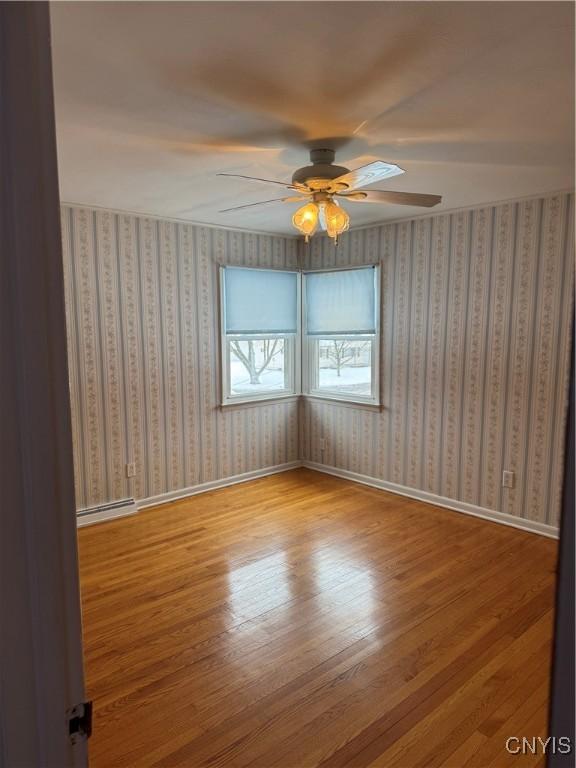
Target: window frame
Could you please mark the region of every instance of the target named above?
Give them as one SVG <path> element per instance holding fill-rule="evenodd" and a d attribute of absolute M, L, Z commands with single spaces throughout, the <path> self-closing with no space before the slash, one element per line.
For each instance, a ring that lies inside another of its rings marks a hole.
<path fill-rule="evenodd" d="M 220 355 L 221 375 L 220 379 L 221 393 L 220 401 L 222 406 L 228 406 L 278 400 L 297 397 L 301 394 L 301 314 L 301 296 L 302 276 L 300 271 L 296 269 L 277 269 L 269 267 L 257 267 L 235 264 L 219 266 L 220 336 Z M 247 334 L 226 334 L 225 309 L 225 271 L 227 267 L 273 272 L 287 272 L 296 274 L 297 300 L 296 310 L 297 316 L 297 328 L 294 334 L 269 333 Z M 284 353 L 285 379 L 289 380 L 292 386 L 287 389 L 271 391 L 264 391 L 251 394 L 234 395 L 231 391 L 230 372 L 230 354 L 228 340 L 262 340 L 280 338 L 284 340 Z"/>
<path fill-rule="evenodd" d="M 262 402 L 290 399 L 301 396 L 366 407 L 381 408 L 380 362 L 381 352 L 381 269 L 379 263 L 366 264 L 301 270 L 292 268 L 257 267 L 233 264 L 219 266 L 219 294 L 220 348 L 219 353 L 221 369 L 220 384 L 221 389 L 220 406 L 247 405 Z M 289 272 L 297 275 L 297 328 L 294 334 L 261 333 L 257 334 L 225 334 L 225 283 L 224 272 L 227 267 L 232 267 L 273 272 Z M 305 283 L 307 274 L 335 271 L 339 272 L 368 268 L 374 268 L 376 334 L 344 334 L 308 335 L 306 331 L 306 298 Z M 286 375 L 293 387 L 287 389 L 238 395 L 232 395 L 230 387 L 230 357 L 228 339 L 245 340 L 260 340 L 281 337 L 284 341 Z M 347 394 L 333 390 L 319 389 L 317 385 L 318 355 L 318 341 L 327 340 L 362 340 L 371 342 L 371 396 Z"/>
<path fill-rule="evenodd" d="M 357 265 L 303 270 L 302 276 L 303 314 L 302 322 L 303 366 L 303 394 L 309 397 L 345 403 L 380 407 L 381 402 L 380 381 L 381 309 L 380 305 L 381 297 L 381 272 L 379 264 L 363 264 Z M 374 268 L 374 275 L 376 326 L 376 334 L 317 334 L 309 335 L 306 330 L 306 275 L 312 273 L 331 272 L 336 271 L 340 272 L 368 268 Z M 323 340 L 360 340 L 371 341 L 371 395 L 346 394 L 332 390 L 318 388 L 318 381 L 319 363 L 318 356 L 319 342 Z"/>

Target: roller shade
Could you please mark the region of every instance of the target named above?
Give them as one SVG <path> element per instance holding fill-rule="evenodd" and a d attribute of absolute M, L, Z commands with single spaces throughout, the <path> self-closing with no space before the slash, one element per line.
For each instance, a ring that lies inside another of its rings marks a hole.
<path fill-rule="evenodd" d="M 376 271 L 374 267 L 356 269 L 311 273 L 305 274 L 306 294 L 306 330 L 309 335 L 372 334 L 376 333 L 376 290 L 375 277 Z"/>
<path fill-rule="evenodd" d="M 292 334 L 297 332 L 298 284 L 298 276 L 296 272 L 229 267 L 225 267 L 222 272 L 224 282 L 225 334 L 257 334 L 261 333 Z"/>

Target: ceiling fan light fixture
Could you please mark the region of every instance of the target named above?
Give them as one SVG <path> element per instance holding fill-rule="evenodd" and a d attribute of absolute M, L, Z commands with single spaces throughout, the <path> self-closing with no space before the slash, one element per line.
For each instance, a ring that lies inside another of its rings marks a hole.
<path fill-rule="evenodd" d="M 299 195 L 241 205 L 226 209 L 222 212 L 232 212 L 258 205 L 280 202 L 285 203 L 299 202 L 305 198 L 309 201 L 296 211 L 292 218 L 293 225 L 304 236 L 306 243 L 320 227 L 337 244 L 339 235 L 349 229 L 350 221 L 348 213 L 341 209 L 337 198 L 354 202 L 381 203 L 425 207 L 429 208 L 440 203 L 443 197 L 436 195 L 375 189 L 364 191 L 360 189 L 380 180 L 403 174 L 404 170 L 398 166 L 381 160 L 376 160 L 353 170 L 334 164 L 335 150 L 327 148 L 315 148 L 310 151 L 310 165 L 297 169 L 292 176 L 292 183 L 224 172 L 217 175 L 251 180 L 263 183 L 279 185 Z"/>
<path fill-rule="evenodd" d="M 331 200 L 324 203 L 323 208 L 323 217 L 326 231 L 328 235 L 336 241 L 339 235 L 348 230 L 350 223 L 350 218 L 346 211 L 345 212 L 335 200 Z"/>
<path fill-rule="evenodd" d="M 310 236 L 314 234 L 318 226 L 319 216 L 319 210 L 318 205 L 314 202 L 310 202 L 298 209 L 294 214 L 292 218 L 293 225 L 304 235 L 306 242 L 308 242 Z"/>

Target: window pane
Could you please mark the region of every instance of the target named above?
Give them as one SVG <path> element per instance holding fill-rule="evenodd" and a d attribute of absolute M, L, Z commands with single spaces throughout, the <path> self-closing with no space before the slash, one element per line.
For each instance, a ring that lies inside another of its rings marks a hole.
<path fill-rule="evenodd" d="M 305 275 L 306 293 L 306 330 L 309 335 L 376 333 L 376 270 L 372 267 L 364 268 L 313 273 L 309 273 Z"/>
<path fill-rule="evenodd" d="M 228 340 L 230 367 L 230 394 L 238 396 L 279 391 L 283 391 L 289 388 L 287 380 L 286 342 L 283 338 L 269 339 Z"/>
<path fill-rule="evenodd" d="M 297 273 L 273 270 L 227 267 L 224 270 L 225 330 L 226 334 L 262 334 L 275 333 L 288 334 L 297 332 L 297 312 L 298 278 Z"/>
<path fill-rule="evenodd" d="M 318 341 L 318 375 L 317 379 L 319 390 L 351 396 L 358 395 L 364 397 L 372 397 L 372 341 L 355 339 L 343 340 L 322 339 Z"/>

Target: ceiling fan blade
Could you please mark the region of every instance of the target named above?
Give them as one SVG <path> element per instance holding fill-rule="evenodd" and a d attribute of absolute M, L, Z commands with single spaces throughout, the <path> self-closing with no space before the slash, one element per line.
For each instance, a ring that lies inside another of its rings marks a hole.
<path fill-rule="evenodd" d="M 277 198 L 259 202 L 237 206 L 225 209 L 219 211 L 219 213 L 231 212 L 251 207 L 277 202 L 302 202 L 306 199 L 303 197 L 297 197 L 293 197 Z"/>
<path fill-rule="evenodd" d="M 441 202 L 442 197 L 437 195 L 391 191 L 368 190 L 364 192 L 337 193 L 339 198 L 356 202 L 386 203 L 400 205 L 407 205 L 423 207 L 432 207 Z"/>
<path fill-rule="evenodd" d="M 273 180 L 264 179 L 257 177 L 252 177 L 244 175 L 237 174 L 223 173 L 217 173 L 216 175 L 243 179 L 247 180 L 256 181 L 262 183 L 279 185 L 287 189 L 296 190 L 308 193 L 309 190 L 303 185 L 288 184 L 284 182 Z"/>
<path fill-rule="evenodd" d="M 397 165 L 388 163 L 381 161 L 375 161 L 350 172 L 342 175 L 332 180 L 328 191 L 332 192 L 349 190 L 351 191 L 387 178 L 403 174 L 405 171 Z"/>

